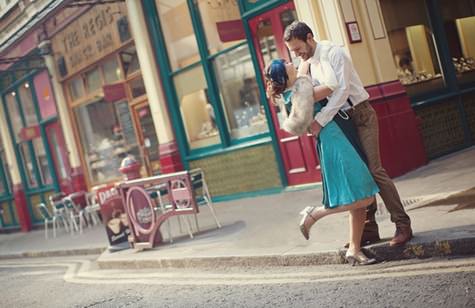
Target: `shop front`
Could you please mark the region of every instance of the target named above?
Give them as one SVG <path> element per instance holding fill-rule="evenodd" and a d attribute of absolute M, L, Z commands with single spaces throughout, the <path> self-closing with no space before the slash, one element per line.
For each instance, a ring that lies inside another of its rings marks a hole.
<path fill-rule="evenodd" d="M 79 149 L 79 156 L 87 187 L 119 181 L 123 177 L 119 170 L 121 162 L 127 155 L 132 155 L 142 162 L 141 176 L 148 176 L 158 173 L 160 168 L 158 150 L 158 139 L 156 135 L 134 43 L 129 28 L 125 3 L 98 4 L 86 10 L 61 30 L 51 37 L 51 47 L 54 52 L 54 61 L 69 112 L 75 141 Z"/>
<path fill-rule="evenodd" d="M 297 137 L 288 134 L 280 128 L 284 117 L 281 111 L 266 98 L 263 74 L 264 67 L 274 58 L 283 58 L 298 65 L 298 59 L 294 59 L 287 49 L 282 38 L 285 27 L 297 19 L 308 3 L 304 1 L 173 1 L 143 1 L 144 10 L 151 35 L 177 142 L 185 168 L 201 167 L 209 179 L 209 186 L 214 196 L 234 196 L 245 193 L 279 190 L 283 187 L 320 182 L 321 178 L 314 138 L 308 135 Z M 384 152 L 383 161 L 392 175 L 400 175 L 426 162 L 414 114 L 405 91 L 396 79 L 383 80 L 376 78 L 370 71 L 371 77 L 366 83 L 384 127 L 382 138 L 389 150 Z M 318 38 L 320 33 L 328 34 L 334 25 L 317 23 L 310 23 Z M 392 151 L 405 141 L 408 154 L 403 159 Z M 330 14 L 330 8 L 314 5 L 322 13 Z M 333 6 L 333 13 L 340 12 L 340 6 Z M 350 45 L 348 38 L 336 41 Z M 406 161 L 407 156 L 413 156 L 412 161 Z M 333 21 L 339 27 L 339 19 Z M 347 46 L 351 53 L 353 46 Z M 401 130 L 394 134 L 393 129 Z M 409 134 L 413 137 L 404 140 Z"/>
<path fill-rule="evenodd" d="M 63 189 L 68 190 L 69 169 L 64 148 L 62 134 L 57 121 L 56 111 L 49 84 L 48 74 L 44 70 L 39 73 L 25 76 L 13 84 L 3 95 L 4 107 L 8 117 L 7 121 L 10 129 L 13 145 L 18 163 L 31 220 L 34 225 L 44 222 L 36 206 L 42 202 L 48 202 L 48 196 L 62 189 L 59 184 L 63 184 Z"/>
<path fill-rule="evenodd" d="M 475 0 L 460 0 L 456 1 L 442 0 L 413 1 L 408 0 L 379 0 L 395 66 L 400 80 L 411 99 L 412 105 L 421 122 L 421 131 L 427 156 L 433 158 L 473 145 L 475 137 Z"/>

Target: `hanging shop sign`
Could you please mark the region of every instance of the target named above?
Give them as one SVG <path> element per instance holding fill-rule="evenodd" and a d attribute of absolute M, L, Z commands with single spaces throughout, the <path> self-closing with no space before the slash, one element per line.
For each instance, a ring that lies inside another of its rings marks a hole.
<path fill-rule="evenodd" d="M 81 70 L 117 49 L 131 39 L 126 12 L 126 8 L 124 3 L 114 3 L 106 5 L 96 5 L 78 18 L 52 38 L 52 47 L 54 52 L 57 69 L 60 76 L 65 78 Z"/>
<path fill-rule="evenodd" d="M 24 127 L 20 130 L 20 131 L 18 135 L 19 137 L 22 141 L 26 141 L 34 139 L 40 137 L 40 130 L 38 125 L 34 125 L 36 126 Z"/>

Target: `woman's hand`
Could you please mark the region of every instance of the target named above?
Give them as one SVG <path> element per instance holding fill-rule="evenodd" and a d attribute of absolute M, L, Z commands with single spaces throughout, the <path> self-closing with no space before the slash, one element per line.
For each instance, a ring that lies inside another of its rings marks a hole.
<path fill-rule="evenodd" d="M 321 126 L 316 120 L 313 120 L 311 124 L 308 129 L 308 132 L 314 136 L 317 137 L 319 134 L 322 127 Z"/>

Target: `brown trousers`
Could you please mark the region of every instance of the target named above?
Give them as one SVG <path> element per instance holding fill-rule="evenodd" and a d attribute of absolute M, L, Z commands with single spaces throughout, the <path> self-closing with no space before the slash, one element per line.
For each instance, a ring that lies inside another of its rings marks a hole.
<path fill-rule="evenodd" d="M 373 177 L 380 190 L 379 194 L 383 200 L 386 207 L 390 214 L 390 220 L 398 226 L 406 227 L 410 225 L 410 219 L 404 209 L 396 187 L 384 168 L 382 167 L 379 146 L 379 132 L 377 115 L 375 111 L 368 101 L 359 104 L 348 112 L 352 118 L 357 129 L 363 150 L 367 156 L 368 166 Z M 366 233 L 370 233 L 378 232 L 378 227 L 375 218 L 375 214 L 377 209 L 376 202 L 368 207 L 367 212 L 367 218 L 364 231 Z"/>

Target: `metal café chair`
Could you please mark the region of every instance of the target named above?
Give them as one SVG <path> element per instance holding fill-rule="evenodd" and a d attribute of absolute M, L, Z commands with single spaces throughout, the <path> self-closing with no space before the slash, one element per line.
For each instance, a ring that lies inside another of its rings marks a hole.
<path fill-rule="evenodd" d="M 77 231 L 81 234 L 83 233 L 83 225 L 86 225 L 85 218 L 85 212 L 83 208 L 78 204 L 76 200 L 80 198 L 85 201 L 85 194 L 84 190 L 79 192 L 75 192 L 70 194 L 62 199 L 62 201 L 68 214 L 70 220 L 71 228 Z"/>
<path fill-rule="evenodd" d="M 51 214 L 48 208 L 45 203 L 41 203 L 37 205 L 39 211 L 41 215 L 44 220 L 45 232 L 45 238 L 48 239 L 48 226 L 51 222 L 53 229 L 53 237 L 56 238 L 56 230 L 58 222 L 58 220 L 63 220 L 64 225 L 67 229 L 67 225 L 64 220 L 65 218 L 60 214 Z"/>
<path fill-rule="evenodd" d="M 53 216 L 55 216 L 60 217 L 61 221 L 63 224 L 67 232 L 72 232 L 73 230 L 68 226 L 70 225 L 69 218 L 69 214 L 68 214 L 65 206 L 62 200 L 65 196 L 65 194 L 61 192 L 57 193 L 49 196 L 49 201 L 53 212 Z"/>
<path fill-rule="evenodd" d="M 93 192 L 87 192 L 86 195 L 86 206 L 84 209 L 85 214 L 87 222 L 88 222 L 88 227 L 99 224 L 101 221 L 99 217 L 98 212 L 100 210 L 100 206 L 98 202 L 97 201 L 97 195 Z"/>

